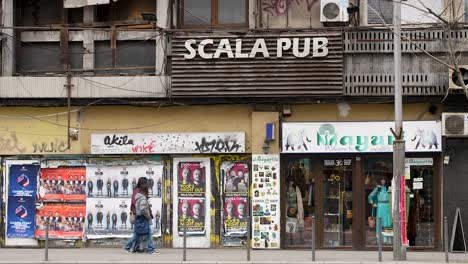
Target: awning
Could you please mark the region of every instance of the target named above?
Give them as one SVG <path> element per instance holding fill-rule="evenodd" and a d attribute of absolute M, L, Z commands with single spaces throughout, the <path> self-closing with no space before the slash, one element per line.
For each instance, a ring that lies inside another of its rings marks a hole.
<path fill-rule="evenodd" d="M 95 5 L 108 4 L 110 3 L 110 0 L 64 0 L 64 8 L 79 8 L 79 7 Z M 112 0 L 115 2 L 118 0 Z"/>

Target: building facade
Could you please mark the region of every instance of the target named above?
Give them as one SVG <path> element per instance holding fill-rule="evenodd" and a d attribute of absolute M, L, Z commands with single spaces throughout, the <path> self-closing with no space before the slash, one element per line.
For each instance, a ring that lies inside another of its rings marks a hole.
<path fill-rule="evenodd" d="M 0 93 L 3 100 L 0 154 L 3 166 L 2 191 L 2 245 L 41 245 L 45 219 L 51 217 L 55 244 L 67 246 L 117 245 L 132 232 L 128 218 L 129 196 L 136 178 L 146 176 L 152 180 L 152 206 L 156 212 L 153 236 L 166 247 L 181 247 L 185 219 L 187 218 L 188 246 L 201 248 L 238 247 L 244 243 L 248 224 L 252 232 L 252 248 L 287 248 L 310 247 L 312 223 L 316 228 L 316 244 L 322 248 L 351 248 L 360 250 L 376 247 L 376 230 L 371 217 L 384 216 L 384 246 L 391 247 L 394 234 L 391 224 L 392 170 L 393 118 L 393 34 L 386 25 L 392 23 L 393 7 L 383 0 L 351 1 L 190 0 L 138 1 L 94 1 L 54 0 L 49 3 L 3 0 Z M 405 4 L 402 8 L 403 33 L 402 58 L 406 155 L 406 235 L 410 248 L 441 250 L 443 216 L 448 216 L 451 228 L 456 207 L 466 212 L 463 192 L 464 148 L 463 134 L 447 136 L 443 112 L 466 112 L 466 100 L 449 71 L 448 41 L 456 43 L 457 64 L 466 65 L 466 29 L 463 23 L 448 37 L 447 32 L 434 25 L 441 22 Z M 35 176 L 38 189 L 24 197 L 13 191 L 23 168 Z M 456 1 L 456 7 L 445 9 L 445 1 L 433 1 L 432 9 L 446 17 L 463 14 L 465 2 Z M 28 222 L 11 211 L 21 206 L 36 213 L 22 229 L 13 228 L 15 222 Z M 36 210 L 31 203 L 36 200 L 44 205 Z"/>

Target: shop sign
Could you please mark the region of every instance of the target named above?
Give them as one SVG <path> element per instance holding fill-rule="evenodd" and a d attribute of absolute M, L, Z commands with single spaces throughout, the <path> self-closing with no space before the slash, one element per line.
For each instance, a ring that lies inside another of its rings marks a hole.
<path fill-rule="evenodd" d="M 282 153 L 324 153 L 328 152 L 343 153 L 389 152 L 393 152 L 393 145 L 394 137 L 389 129 L 394 127 L 394 122 L 343 122 L 318 123 L 283 123 Z M 439 121 L 408 121 L 403 123 L 405 146 L 407 152 L 439 152 L 442 150 L 441 145 L 441 126 Z"/>
<path fill-rule="evenodd" d="M 245 153 L 245 132 L 227 132 L 225 133 L 152 133 L 130 134 L 93 134 L 91 137 L 91 154 L 163 154 L 168 153 L 172 154 L 181 153 L 187 154 L 208 153 Z"/>
<path fill-rule="evenodd" d="M 230 39 L 225 38 L 216 43 L 214 39 L 204 39 L 197 43 L 197 39 L 189 39 L 185 41 L 185 48 L 188 53 L 184 54 L 184 59 L 194 59 L 198 55 L 204 59 L 219 59 L 224 53 L 223 57 L 240 59 L 245 58 L 254 58 L 258 56 L 265 58 L 273 57 L 280 58 L 284 55 L 282 53 L 292 49 L 293 55 L 299 58 L 310 57 L 324 57 L 328 55 L 328 38 L 324 37 L 317 37 L 313 38 L 307 37 L 305 38 L 278 38 L 276 44 L 276 50 L 270 50 L 268 47 L 264 38 L 257 38 L 250 52 L 242 53 L 243 47 L 242 39 L 235 39 L 234 41 L 230 41 Z M 207 52 L 213 48 L 215 48 L 215 52 Z"/>
<path fill-rule="evenodd" d="M 404 162 L 410 166 L 433 166 L 433 158 L 406 158 Z"/>

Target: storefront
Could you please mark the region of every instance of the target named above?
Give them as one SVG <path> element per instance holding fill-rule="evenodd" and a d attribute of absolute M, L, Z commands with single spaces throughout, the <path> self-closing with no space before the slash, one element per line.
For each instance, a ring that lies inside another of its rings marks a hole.
<path fill-rule="evenodd" d="M 390 122 L 289 122 L 283 123 L 282 138 L 282 193 L 286 194 L 282 201 L 283 215 L 282 238 L 284 248 L 310 247 L 312 219 L 315 219 L 316 235 L 316 245 L 321 248 L 344 248 L 363 249 L 376 247 L 376 226 L 371 217 L 382 217 L 383 237 L 384 247 L 391 247 L 393 238 L 392 215 L 392 162 L 392 147 L 393 137 L 389 129 L 394 124 Z M 404 123 L 404 131 L 406 138 L 406 163 L 405 168 L 407 236 L 410 248 L 432 249 L 440 247 L 441 205 L 441 132 L 440 123 L 435 121 L 409 121 Z"/>

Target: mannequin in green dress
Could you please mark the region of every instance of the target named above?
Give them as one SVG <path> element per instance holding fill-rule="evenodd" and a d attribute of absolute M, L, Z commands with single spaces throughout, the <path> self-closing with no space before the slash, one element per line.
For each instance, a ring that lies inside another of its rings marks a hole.
<path fill-rule="evenodd" d="M 376 231 L 379 227 L 378 224 L 378 219 L 382 217 L 382 229 L 392 227 L 391 211 L 390 204 L 390 198 L 389 191 L 387 185 L 386 178 L 382 177 L 380 182 L 381 184 L 374 188 L 368 197 L 368 201 L 377 212 L 375 216 L 376 216 Z M 384 237 L 384 243 L 389 244 L 390 242 L 388 237 Z"/>

